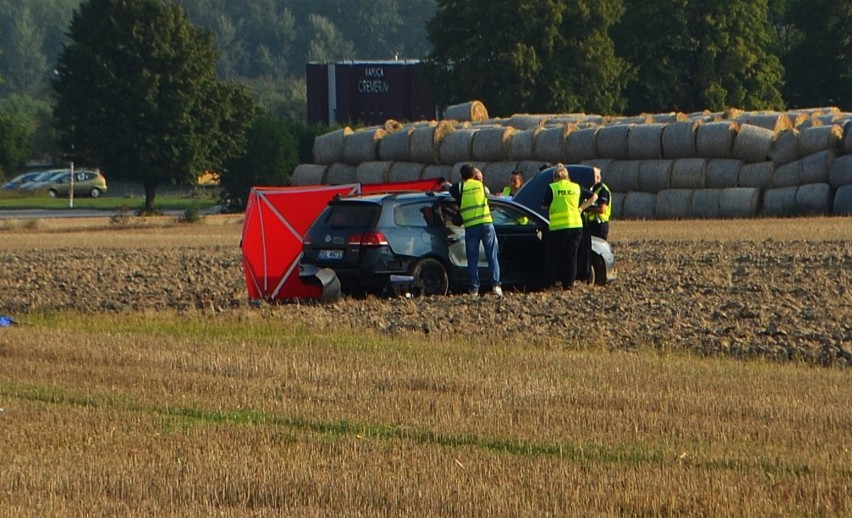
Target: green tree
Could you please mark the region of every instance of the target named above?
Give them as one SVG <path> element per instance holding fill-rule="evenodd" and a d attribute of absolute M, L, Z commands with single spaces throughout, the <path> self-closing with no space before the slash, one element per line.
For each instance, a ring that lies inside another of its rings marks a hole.
<path fill-rule="evenodd" d="M 777 109 L 783 107 L 781 89 L 783 69 L 779 60 L 777 32 L 771 26 L 767 0 L 707 0 L 703 2 L 691 2 L 687 0 L 625 0 L 626 14 L 613 31 L 618 53 L 637 67 L 637 77 L 627 87 L 628 109 L 632 112 L 723 110 L 729 107 L 749 109 Z"/>
<path fill-rule="evenodd" d="M 145 191 L 145 209 L 151 212 L 158 185 L 171 183 L 192 183 L 202 170 L 219 169 L 228 158 L 241 152 L 245 144 L 245 132 L 253 116 L 254 105 L 242 88 L 220 82 L 216 75 L 216 58 L 211 35 L 192 26 L 182 8 L 162 0 L 88 0 L 74 13 L 69 32 L 70 40 L 60 55 L 54 86 L 57 102 L 54 112 L 63 143 L 75 153 L 95 161 L 111 175 L 141 181 Z"/>
<path fill-rule="evenodd" d="M 325 62 L 331 62 L 354 58 L 355 53 L 353 44 L 345 39 L 332 22 L 323 16 L 315 15 L 309 15 L 309 31 L 313 36 L 310 43 L 307 57 L 308 61 Z"/>
<path fill-rule="evenodd" d="M 27 121 L 16 116 L 3 107 L 0 107 L 0 178 L 8 178 L 16 171 L 23 167 L 30 153 L 30 137 L 33 130 Z"/>
<path fill-rule="evenodd" d="M 426 72 L 439 103 L 445 105 L 476 99 L 482 100 L 492 115 L 503 116 L 522 111 L 540 112 L 593 110 L 599 112 L 618 112 L 623 106 L 621 91 L 630 75 L 629 66 L 615 55 L 613 44 L 608 35 L 608 29 L 621 15 L 621 0 L 438 0 L 436 13 L 427 29 L 434 48 L 426 60 Z"/>
<path fill-rule="evenodd" d="M 793 107 L 820 106 L 836 106 L 844 110 L 852 110 L 852 33 L 852 3 L 826 0 L 793 0 L 789 8 L 787 22 L 796 30 L 789 54 L 785 56 L 786 84 L 785 96 Z"/>

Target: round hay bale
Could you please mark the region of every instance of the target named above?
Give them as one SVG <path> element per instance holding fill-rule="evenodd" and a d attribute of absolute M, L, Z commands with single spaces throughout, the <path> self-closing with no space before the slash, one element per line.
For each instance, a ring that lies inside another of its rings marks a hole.
<path fill-rule="evenodd" d="M 463 161 L 452 165 L 451 173 L 449 178 L 450 178 L 451 183 L 455 183 L 461 181 L 460 171 L 461 167 L 465 164 L 469 164 L 483 171 L 483 178 L 485 174 L 484 170 L 488 164 L 483 162 Z M 486 180 L 486 187 L 488 184 Z"/>
<path fill-rule="evenodd" d="M 444 136 L 439 147 L 439 157 L 440 163 L 449 165 L 461 162 L 472 161 L 473 153 L 472 148 L 473 138 L 478 130 L 466 128 L 457 130 Z"/>
<path fill-rule="evenodd" d="M 489 127 L 480 129 L 474 134 L 472 151 L 474 160 L 496 162 L 507 160 L 509 156 L 509 151 L 513 136 L 516 130 L 510 127 Z"/>
<path fill-rule="evenodd" d="M 671 112 L 669 113 L 665 113 L 653 114 L 651 117 L 651 123 L 670 124 L 670 123 L 688 121 L 689 119 L 687 115 L 681 112 Z"/>
<path fill-rule="evenodd" d="M 388 180 L 392 162 L 380 161 L 375 161 L 371 162 L 363 162 L 356 167 L 356 180 L 363 184 L 369 184 L 386 183 Z"/>
<path fill-rule="evenodd" d="M 650 123 L 652 124 L 638 125 L 630 129 L 628 136 L 628 146 L 627 157 L 630 159 L 657 159 L 662 158 L 662 135 L 665 125 L 657 123 Z"/>
<path fill-rule="evenodd" d="M 697 156 L 708 158 L 732 158 L 735 140 L 738 132 L 738 125 L 730 121 L 720 121 L 701 125 L 697 130 L 696 135 L 696 150 Z"/>
<path fill-rule="evenodd" d="M 834 199 L 833 206 L 833 213 L 836 215 L 852 215 L 852 184 L 848 185 L 844 185 L 837 189 Z"/>
<path fill-rule="evenodd" d="M 673 161 L 670 184 L 673 189 L 703 189 L 705 186 L 705 173 L 707 160 L 702 158 L 681 158 Z"/>
<path fill-rule="evenodd" d="M 442 120 L 440 123 L 416 127 L 410 137 L 410 143 L 409 147 L 412 162 L 417 162 L 427 164 L 439 164 L 438 151 L 440 143 L 446 134 L 453 132 L 455 128 L 452 124 Z"/>
<path fill-rule="evenodd" d="M 565 163 L 580 163 L 585 160 L 599 158 L 596 146 L 597 140 L 598 127 L 579 129 L 568 134 L 565 140 L 564 154 L 565 158 Z"/>
<path fill-rule="evenodd" d="M 772 181 L 773 188 L 792 187 L 798 187 L 801 183 L 800 179 L 802 175 L 803 161 L 801 160 L 796 160 L 796 161 L 776 167 Z"/>
<path fill-rule="evenodd" d="M 432 164 L 428 165 L 425 165 L 420 179 L 443 179 L 448 182 L 458 181 L 460 177 L 456 176 L 453 180 L 453 166 L 445 165 L 439 165 Z"/>
<path fill-rule="evenodd" d="M 514 114 L 508 121 L 508 125 L 518 130 L 525 130 L 534 129 L 542 127 L 549 117 L 549 115 L 535 114 Z"/>
<path fill-rule="evenodd" d="M 294 186 L 319 185 L 324 184 L 326 174 L 329 166 L 320 164 L 299 164 L 296 167 L 290 179 L 289 185 Z"/>
<path fill-rule="evenodd" d="M 738 183 L 738 187 L 752 187 L 762 189 L 770 188 L 772 185 L 775 165 L 772 161 L 747 164 L 743 164 L 739 172 Z"/>
<path fill-rule="evenodd" d="M 829 183 L 834 188 L 852 184 L 852 155 L 845 155 L 835 159 L 832 164 L 829 174 Z"/>
<path fill-rule="evenodd" d="M 447 107 L 444 113 L 443 119 L 451 119 L 459 121 L 483 121 L 489 118 L 487 109 L 481 101 L 475 100 Z"/>
<path fill-rule="evenodd" d="M 755 126 L 769 130 L 775 133 L 788 129 L 792 129 L 794 126 L 793 122 L 787 114 L 775 112 L 752 112 L 744 114 L 741 118 L 734 121 L 744 124 Z"/>
<path fill-rule="evenodd" d="M 494 162 L 486 165 L 484 169 L 482 169 L 484 181 L 486 185 L 492 193 L 497 194 L 501 193 L 504 187 L 508 185 L 510 176 L 512 172 L 518 168 L 518 162 Z"/>
<path fill-rule="evenodd" d="M 852 154 L 852 120 L 846 122 L 843 126 L 844 130 L 844 149 L 846 154 Z"/>
<path fill-rule="evenodd" d="M 622 219 L 654 219 L 655 215 L 656 202 L 657 194 L 653 193 L 632 192 L 628 192 L 625 198 L 622 210 Z"/>
<path fill-rule="evenodd" d="M 611 219 L 619 219 L 623 217 L 623 211 L 624 201 L 627 194 L 612 192 L 611 203 L 612 210 L 611 215 Z"/>
<path fill-rule="evenodd" d="M 634 160 L 613 160 L 610 164 L 607 170 L 606 183 L 613 192 L 619 192 L 626 193 L 634 191 L 639 191 L 639 169 L 642 161 Z"/>
<path fill-rule="evenodd" d="M 689 189 L 667 189 L 659 192 L 656 197 L 655 216 L 658 219 L 684 219 L 690 217 L 692 208 L 691 207 L 692 199 L 694 191 Z"/>
<path fill-rule="evenodd" d="M 614 161 L 611 159 L 593 159 L 589 160 L 584 160 L 581 164 L 599 168 L 605 177 L 610 164 Z"/>
<path fill-rule="evenodd" d="M 628 137 L 632 126 L 628 124 L 617 124 L 600 128 L 597 133 L 596 144 L 597 156 L 588 158 L 609 158 L 619 160 L 627 159 L 628 153 Z"/>
<path fill-rule="evenodd" d="M 833 124 L 826 126 L 817 126 L 808 128 L 801 131 L 798 148 L 798 157 L 802 158 L 824 150 L 842 150 L 844 139 L 842 127 Z"/>
<path fill-rule="evenodd" d="M 691 215 L 693 218 L 706 219 L 715 219 L 720 217 L 720 207 L 721 189 L 703 189 L 694 191 L 692 199 L 692 210 Z"/>
<path fill-rule="evenodd" d="M 767 160 L 773 142 L 776 134 L 771 130 L 749 124 L 745 124 L 740 127 L 735 140 L 734 147 L 734 156 L 742 160 L 747 163 L 752 163 L 763 162 Z"/>
<path fill-rule="evenodd" d="M 798 147 L 800 132 L 795 129 L 780 131 L 773 142 L 768 157 L 777 165 L 782 165 L 790 163 L 798 159 Z"/>
<path fill-rule="evenodd" d="M 754 188 L 738 187 L 722 189 L 719 201 L 719 207 L 720 217 L 725 218 L 751 218 L 756 216 L 758 212 L 760 200 L 760 189 Z"/>
<path fill-rule="evenodd" d="M 534 157 L 534 143 L 537 133 L 542 130 L 539 128 L 530 129 L 517 131 L 511 135 L 509 146 L 508 160 L 532 160 Z"/>
<path fill-rule="evenodd" d="M 647 192 L 656 193 L 670 188 L 670 178 L 673 165 L 673 160 L 643 160 L 640 162 L 638 178 L 638 190 L 642 192 Z"/>
<path fill-rule="evenodd" d="M 796 214 L 796 198 L 797 186 L 789 186 L 791 187 L 776 188 L 765 190 L 764 197 L 761 211 L 761 215 L 768 217 L 788 217 Z"/>
<path fill-rule="evenodd" d="M 388 182 L 407 182 L 420 180 L 423 172 L 426 166 L 423 164 L 412 162 L 393 162 L 388 175 Z"/>
<path fill-rule="evenodd" d="M 802 164 L 799 180 L 801 185 L 808 184 L 827 183 L 829 180 L 829 173 L 835 157 L 835 150 L 824 150 L 805 157 L 801 160 Z"/>
<path fill-rule="evenodd" d="M 705 181 L 706 187 L 713 189 L 719 189 L 732 188 L 737 186 L 739 172 L 742 165 L 742 161 L 734 159 L 712 159 L 707 161 L 705 172 Z"/>
<path fill-rule="evenodd" d="M 336 162 L 330 166 L 326 174 L 325 183 L 329 185 L 336 185 L 357 183 L 357 167 L 353 165 L 341 162 Z"/>
<path fill-rule="evenodd" d="M 414 127 L 407 127 L 388 134 L 379 142 L 378 153 L 379 159 L 383 161 L 397 161 L 404 162 L 411 161 L 410 145 L 412 132 L 414 131 Z"/>
<path fill-rule="evenodd" d="M 386 134 L 385 129 L 374 127 L 356 131 L 345 138 L 344 145 L 344 152 L 343 161 L 348 164 L 356 165 L 362 162 L 375 161 L 378 159 L 378 143 Z"/>
<path fill-rule="evenodd" d="M 672 123 L 665 126 L 662 133 L 662 154 L 663 158 L 673 159 L 680 158 L 691 158 L 696 157 L 696 135 L 697 129 L 702 123 L 700 119 L 688 121 Z"/>
<path fill-rule="evenodd" d="M 334 163 L 343 161 L 344 145 L 345 139 L 354 132 L 350 127 L 345 127 L 338 130 L 318 136 L 314 139 L 313 150 L 314 162 L 318 164 L 329 165 Z"/>
<path fill-rule="evenodd" d="M 548 163 L 544 163 L 537 161 L 525 160 L 517 163 L 517 169 L 522 172 L 524 177 L 525 181 L 529 180 L 536 176 L 539 172 L 545 168 L 551 165 Z"/>
<path fill-rule="evenodd" d="M 824 183 L 802 185 L 797 189 L 796 194 L 795 201 L 797 209 L 797 215 L 803 215 L 807 216 L 816 215 L 830 215 L 832 210 L 834 194 L 829 184 Z"/>
<path fill-rule="evenodd" d="M 566 137 L 571 133 L 574 127 L 565 125 L 566 126 L 557 126 L 544 129 L 537 134 L 534 141 L 533 158 L 546 162 L 557 163 L 565 161 L 563 153 L 563 150 Z"/>

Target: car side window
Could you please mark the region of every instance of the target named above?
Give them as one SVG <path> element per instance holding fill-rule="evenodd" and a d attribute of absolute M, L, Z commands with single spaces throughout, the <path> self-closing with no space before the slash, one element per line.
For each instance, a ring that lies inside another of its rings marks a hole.
<path fill-rule="evenodd" d="M 432 203 L 417 203 L 411 204 L 396 206 L 394 210 L 394 223 L 398 226 L 405 227 L 426 228 L 435 224 L 434 213 Z"/>
<path fill-rule="evenodd" d="M 521 211 L 513 207 L 492 205 L 490 207 L 493 222 L 495 226 L 526 226 L 535 224 L 528 216 Z"/>

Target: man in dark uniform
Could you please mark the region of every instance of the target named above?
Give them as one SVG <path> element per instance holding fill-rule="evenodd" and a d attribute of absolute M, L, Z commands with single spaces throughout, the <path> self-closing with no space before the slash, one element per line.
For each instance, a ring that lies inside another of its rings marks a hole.
<path fill-rule="evenodd" d="M 605 240 L 608 238 L 609 222 L 612 210 L 611 203 L 612 193 L 608 186 L 602 182 L 601 170 L 595 166 L 594 171 L 595 183 L 591 190 L 597 197 L 596 203 L 585 210 L 583 214 L 586 221 L 588 231 L 591 236 L 596 236 Z"/>

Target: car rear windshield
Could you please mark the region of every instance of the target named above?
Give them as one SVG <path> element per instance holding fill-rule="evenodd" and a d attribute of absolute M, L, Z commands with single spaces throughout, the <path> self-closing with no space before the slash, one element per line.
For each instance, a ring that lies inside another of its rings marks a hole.
<path fill-rule="evenodd" d="M 337 203 L 327 207 L 322 216 L 318 219 L 317 223 L 332 229 L 363 228 L 372 227 L 376 225 L 381 209 L 380 205 L 369 203 Z"/>

